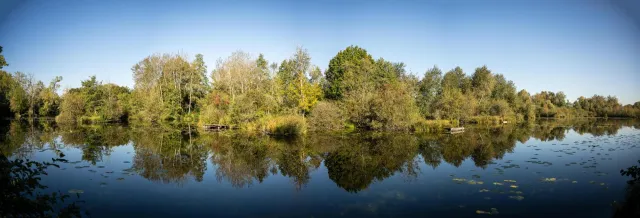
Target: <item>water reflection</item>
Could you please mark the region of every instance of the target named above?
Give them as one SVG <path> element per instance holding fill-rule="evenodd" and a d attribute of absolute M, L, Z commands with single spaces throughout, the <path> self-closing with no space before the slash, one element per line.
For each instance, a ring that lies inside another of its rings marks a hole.
<path fill-rule="evenodd" d="M 131 131 L 131 139 L 135 154 L 132 161 L 133 165 L 132 169 L 146 179 L 163 183 L 184 183 L 188 178 L 192 178 L 196 181 L 202 181 L 206 168 L 206 160 L 208 155 L 208 151 L 202 143 L 198 143 L 190 134 L 184 136 L 181 131 L 158 129 L 134 129 Z"/>
<path fill-rule="evenodd" d="M 183 184 L 190 181 L 202 182 L 209 164 L 214 167 L 215 177 L 220 183 L 227 183 L 236 188 L 244 188 L 261 183 L 274 174 L 287 177 L 296 190 L 304 189 L 311 180 L 311 173 L 325 165 L 328 174 L 328 178 L 345 191 L 355 193 L 368 188 L 372 184 L 398 174 L 408 180 L 415 179 L 421 170 L 418 166 L 420 161 L 435 169 L 445 163 L 458 167 L 466 160 L 472 160 L 477 167 L 485 168 L 494 161 L 513 151 L 518 142 L 523 143 L 532 138 L 544 141 L 564 139 L 570 129 L 580 134 L 591 134 L 595 136 L 614 135 L 624 126 L 638 127 L 638 120 L 581 120 L 569 122 L 542 121 L 535 125 L 516 126 L 512 125 L 491 128 L 473 127 L 464 133 L 452 135 L 442 134 L 359 133 L 344 135 L 312 134 L 294 140 L 278 140 L 263 136 L 248 135 L 236 132 L 204 133 L 158 128 L 127 127 L 114 125 L 104 126 L 57 126 L 50 122 L 31 123 L 11 122 L 0 128 L 2 132 L 2 154 L 17 157 L 26 157 L 48 146 L 59 149 L 73 147 L 81 151 L 83 160 L 95 165 L 103 161 L 117 146 L 132 146 L 131 169 L 126 169 L 124 173 L 136 174 L 148 180 L 160 183 Z"/>

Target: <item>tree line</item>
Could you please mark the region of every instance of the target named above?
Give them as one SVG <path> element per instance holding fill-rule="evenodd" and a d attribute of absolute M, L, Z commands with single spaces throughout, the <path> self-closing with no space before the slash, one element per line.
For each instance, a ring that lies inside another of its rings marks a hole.
<path fill-rule="evenodd" d="M 20 72 L 10 73 L 1 70 L 8 65 L 0 54 L 0 111 L 4 117 L 53 117 L 60 123 L 130 122 L 140 124 L 160 123 L 181 124 L 222 124 L 274 134 L 298 134 L 310 130 L 364 129 L 369 130 L 408 130 L 425 131 L 446 125 L 458 125 L 462 122 L 473 123 L 531 122 L 542 117 L 564 118 L 583 117 L 638 117 L 640 113 L 640 102 L 630 105 L 622 105 L 615 96 L 580 97 L 571 103 L 564 93 L 544 91 L 533 95 L 523 89 L 518 91 L 514 83 L 498 73 L 494 73 L 486 66 L 477 67 L 469 76 L 459 67 L 444 72 L 436 66 L 427 70 L 421 78 L 407 72 L 403 62 L 392 62 L 381 58 L 375 59 L 364 49 L 357 46 L 349 46 L 332 57 L 325 72 L 311 64 L 311 58 L 307 50 L 299 47 L 289 58 L 278 63 L 267 61 L 262 54 L 256 57 L 241 51 L 234 52 L 228 57 L 217 61 L 210 72 L 200 53 L 192 59 L 182 54 L 156 54 L 146 57 L 131 68 L 134 84 L 132 88 L 101 82 L 94 75 L 81 82 L 81 87 L 64 90 L 62 96 L 57 95 L 62 77 L 56 77 L 47 85 L 34 79 L 33 75 Z"/>

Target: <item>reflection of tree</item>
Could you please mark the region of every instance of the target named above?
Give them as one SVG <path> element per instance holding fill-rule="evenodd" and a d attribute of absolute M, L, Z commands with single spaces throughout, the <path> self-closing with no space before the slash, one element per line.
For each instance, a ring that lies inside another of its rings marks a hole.
<path fill-rule="evenodd" d="M 192 178 L 197 181 L 203 180 L 208 155 L 212 154 L 210 160 L 216 167 L 216 178 L 220 181 L 225 181 L 238 188 L 246 187 L 263 181 L 270 175 L 280 174 L 289 178 L 298 190 L 309 184 L 311 172 L 321 166 L 324 160 L 330 178 L 340 187 L 350 192 L 357 192 L 368 187 L 372 183 L 399 174 L 408 178 L 415 178 L 418 172 L 417 155 L 421 156 L 425 164 L 434 168 L 439 167 L 443 161 L 458 167 L 466 160 L 472 160 L 476 166 L 485 167 L 494 159 L 502 158 L 507 152 L 512 152 L 517 142 L 524 143 L 532 137 L 542 140 L 564 139 L 566 131 L 572 128 L 580 134 L 589 133 L 595 135 L 615 134 L 621 127 L 638 125 L 638 120 L 584 120 L 576 121 L 542 121 L 535 125 L 516 126 L 506 125 L 498 128 L 472 127 L 463 133 L 454 135 L 440 134 L 415 135 L 396 133 L 323 134 L 315 133 L 289 141 L 276 140 L 267 136 L 257 136 L 234 132 L 197 135 L 193 131 L 153 128 L 132 128 L 121 126 L 58 126 L 49 122 L 10 122 L 0 128 L 1 153 L 12 157 L 25 157 L 46 144 L 59 149 L 63 146 L 73 146 L 83 151 L 82 158 L 95 164 L 111 151 L 113 147 L 126 144 L 131 141 L 134 149 L 133 168 L 144 178 L 165 183 L 180 183 Z M 59 135 L 63 144 L 55 142 Z"/>
<path fill-rule="evenodd" d="M 508 152 L 512 152 L 515 146 L 517 141 L 526 141 L 524 138 L 528 137 L 528 132 L 524 131 L 520 131 L 521 127 L 506 126 L 501 128 L 494 128 L 490 129 L 484 128 L 473 128 L 461 134 L 457 134 L 423 135 L 419 136 L 419 151 L 426 164 L 435 168 L 439 166 L 442 160 L 455 166 L 460 166 L 465 159 L 470 158 L 474 161 L 476 166 L 485 167 L 492 159 L 501 158 Z"/>
<path fill-rule="evenodd" d="M 147 179 L 164 183 L 180 183 L 186 181 L 187 178 L 192 177 L 197 181 L 202 181 L 206 167 L 206 159 L 208 152 L 202 144 L 196 142 L 190 134 L 182 135 L 180 131 L 171 131 L 155 128 L 148 128 L 144 129 L 134 129 L 131 137 L 135 151 L 135 155 L 133 159 L 133 168 L 142 176 Z"/>
<path fill-rule="evenodd" d="M 532 133 L 532 137 L 542 141 L 562 140 L 565 138 L 565 134 L 568 129 L 569 128 L 564 126 L 548 125 L 538 125 Z"/>
<path fill-rule="evenodd" d="M 441 149 L 440 151 L 441 148 L 435 140 L 423 140 L 420 144 L 419 152 L 422 157 L 423 158 L 426 165 L 433 167 L 433 169 L 437 168 L 440 164 L 442 160 Z"/>
<path fill-rule="evenodd" d="M 636 119 L 610 119 L 606 120 L 600 119 L 576 119 L 574 120 L 543 120 L 539 122 L 532 134 L 534 138 L 544 141 L 557 140 L 563 140 L 568 129 L 572 129 L 576 132 L 582 135 L 585 134 L 589 134 L 596 136 L 615 135 L 619 129 L 626 126 L 631 127 L 637 127 L 640 121 Z"/>
<path fill-rule="evenodd" d="M 103 157 L 110 155 L 111 149 L 113 147 L 123 145 L 129 143 L 129 132 L 126 127 L 114 125 L 100 126 L 87 126 L 65 125 L 61 125 L 59 131 L 62 141 L 65 145 L 69 145 L 77 147 L 83 151 L 82 159 L 91 162 L 93 165 L 102 160 Z"/>
<path fill-rule="evenodd" d="M 366 188 L 374 181 L 380 181 L 391 176 L 396 172 L 400 172 L 410 176 L 416 176 L 418 170 L 414 159 L 418 149 L 416 138 L 409 135 L 391 134 L 371 134 L 363 136 L 353 136 L 335 151 L 327 154 L 325 162 L 330 178 L 340 187 L 350 192 L 357 192 Z"/>
<path fill-rule="evenodd" d="M 337 136 L 329 137 L 320 135 L 285 141 L 277 140 L 264 136 L 255 136 L 231 133 L 233 134 L 214 134 L 203 136 L 207 139 L 205 143 L 210 145 L 213 151 L 211 159 L 212 163 L 217 165 L 216 176 L 219 181 L 225 180 L 230 183 L 235 187 L 240 188 L 253 185 L 254 181 L 261 182 L 270 174 L 277 174 L 279 171 L 283 176 L 290 177 L 295 186 L 298 190 L 305 186 L 310 180 L 310 171 L 319 167 L 322 162 L 322 155 L 334 146 L 323 146 L 323 142 L 329 142 Z"/>
<path fill-rule="evenodd" d="M 582 134 L 588 133 L 595 136 L 603 136 L 608 135 L 606 136 L 616 135 L 619 129 L 625 126 L 632 126 L 639 121 L 635 119 L 620 119 L 600 120 L 596 119 L 596 120 L 591 119 L 590 122 L 582 122 L 574 124 L 574 129 L 577 133 Z"/>
<path fill-rule="evenodd" d="M 20 122 L 13 121 L 8 124 L 8 128 L 3 126 L 3 131 L 7 131 L 3 134 L 2 141 L 2 152 L 5 156 L 9 156 L 14 155 L 20 157 L 24 157 L 26 152 L 30 149 L 22 147 L 26 143 L 27 134 L 27 130 L 25 126 Z"/>
<path fill-rule="evenodd" d="M 313 147 L 305 143 L 307 141 L 303 139 L 298 139 L 282 146 L 280 154 L 277 160 L 277 164 L 280 171 L 283 176 L 287 176 L 291 178 L 297 190 L 301 189 L 310 181 L 310 171 L 319 167 L 322 161 L 322 157 L 313 149 Z"/>
<path fill-rule="evenodd" d="M 216 173 L 216 177 L 218 181 L 227 180 L 233 187 L 240 188 L 247 186 L 251 186 L 255 180 L 262 182 L 269 174 L 269 170 L 273 165 L 270 157 L 270 153 L 273 149 L 268 137 L 261 137 L 241 135 L 236 134 L 230 135 L 214 134 L 216 135 L 210 135 L 206 143 L 211 146 L 213 152 L 211 158 L 211 162 L 217 166 Z"/>
<path fill-rule="evenodd" d="M 2 124 L 0 141 L 2 142 L 2 147 L 0 149 L 4 155 L 9 156 L 13 155 L 13 156 L 21 158 L 27 157 L 34 150 L 45 148 L 45 144 L 54 145 L 54 140 L 57 135 L 50 123 L 36 122 L 22 122 L 19 120 L 14 120 Z"/>

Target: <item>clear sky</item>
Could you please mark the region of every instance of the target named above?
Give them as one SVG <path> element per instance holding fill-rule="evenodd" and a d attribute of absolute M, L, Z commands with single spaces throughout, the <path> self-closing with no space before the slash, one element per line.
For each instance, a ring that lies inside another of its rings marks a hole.
<path fill-rule="evenodd" d="M 405 63 L 409 71 L 421 77 L 427 69 L 435 65 L 446 71 L 459 65 L 470 75 L 476 67 L 486 64 L 495 73 L 502 73 L 516 84 L 518 89 L 525 89 L 532 93 L 544 90 L 564 91 L 572 102 L 579 96 L 617 95 L 623 104 L 640 101 L 640 29 L 632 7 L 640 5 L 627 0 L 477 0 L 355 1 L 175 1 L 75 0 L 33 1 L 5 0 L 0 2 L 0 45 L 4 47 L 4 54 L 10 65 L 4 70 L 31 73 L 46 83 L 56 75 L 64 76 L 62 87 L 77 87 L 83 79 L 96 74 L 99 80 L 133 87 L 131 66 L 152 53 L 180 52 L 193 56 L 198 53 L 203 54 L 210 71 L 214 68 L 216 59 L 228 57 L 233 51 L 240 50 L 254 54 L 263 53 L 270 62 L 279 62 L 292 55 L 298 45 L 308 49 L 314 64 L 326 69 L 329 61 L 337 52 L 350 45 L 357 45 L 368 50 L 372 56 Z"/>

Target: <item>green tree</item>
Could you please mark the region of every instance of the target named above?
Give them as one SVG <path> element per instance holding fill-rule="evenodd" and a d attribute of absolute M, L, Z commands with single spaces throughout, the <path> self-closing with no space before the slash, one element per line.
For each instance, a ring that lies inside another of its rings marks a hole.
<path fill-rule="evenodd" d="M 19 117 L 27 111 L 29 107 L 29 98 L 25 88 L 28 82 L 26 74 L 20 72 L 16 72 L 13 76 L 13 81 L 9 93 L 9 99 L 11 111 L 18 117 Z"/>
<path fill-rule="evenodd" d="M 475 71 L 471 77 L 472 85 L 472 90 L 475 96 L 478 101 L 481 113 L 487 113 L 490 105 L 489 97 L 490 97 L 494 88 L 496 84 L 496 81 L 490 70 L 485 66 L 481 66 L 483 67 L 476 68 Z"/>
<path fill-rule="evenodd" d="M 69 89 L 71 90 L 66 90 L 62 97 L 60 108 L 60 114 L 56 117 L 56 121 L 62 123 L 74 123 L 78 121 L 85 113 L 85 100 L 79 90 L 75 89 Z"/>
<path fill-rule="evenodd" d="M 471 79 L 466 76 L 460 67 L 456 67 L 445 74 L 442 80 L 442 91 L 438 94 L 437 107 L 442 113 L 443 118 L 451 120 L 460 120 L 468 118 L 473 115 L 478 103 L 470 91 L 471 87 Z"/>
<path fill-rule="evenodd" d="M 496 74 L 494 78 L 495 82 L 495 85 L 492 91 L 491 97 L 494 99 L 499 100 L 503 100 L 507 101 L 510 105 L 514 105 L 516 98 L 516 89 L 515 85 L 512 81 L 508 80 L 501 74 Z"/>
<path fill-rule="evenodd" d="M 196 109 L 197 98 L 205 95 L 208 85 L 204 75 L 206 71 L 206 66 L 205 66 L 201 55 L 197 55 L 195 60 L 192 64 L 184 57 L 180 55 L 168 54 L 149 56 L 132 67 L 135 85 L 134 84 L 133 99 L 137 99 L 132 103 L 131 108 L 133 112 L 132 119 L 148 122 L 171 121 L 182 122 L 192 109 Z M 188 120 L 193 121 L 190 117 Z"/>
<path fill-rule="evenodd" d="M 521 114 L 521 119 L 517 119 L 520 121 L 521 120 L 525 120 L 529 122 L 531 122 L 535 121 L 536 115 L 535 105 L 533 103 L 530 95 L 527 91 L 523 89 L 517 93 L 516 104 L 516 111 L 520 116 Z"/>
<path fill-rule="evenodd" d="M 9 66 L 5 59 L 4 55 L 2 55 L 2 54 L 3 49 L 1 45 L 0 48 L 0 69 L 1 69 L 6 66 Z"/>
<path fill-rule="evenodd" d="M 60 87 L 59 83 L 60 83 L 63 77 L 57 76 L 50 82 L 49 86 L 41 90 L 39 97 L 43 103 L 39 109 L 39 116 L 54 116 L 58 115 L 59 111 L 60 101 L 61 101 L 60 97 L 57 92 Z"/>
<path fill-rule="evenodd" d="M 207 74 L 207 67 L 203 59 L 203 54 L 197 54 L 194 61 L 191 63 L 192 71 L 187 75 L 188 79 L 186 86 L 188 90 L 188 102 L 187 106 L 188 110 L 188 114 L 192 114 L 192 110 L 196 110 L 200 108 L 200 104 L 199 104 L 209 91 L 210 87 Z"/>
<path fill-rule="evenodd" d="M 367 72 L 366 65 L 374 62 L 373 58 L 368 54 L 366 50 L 356 46 L 348 46 L 345 50 L 341 50 L 337 55 L 330 60 L 328 69 L 325 75 L 327 83 L 324 89 L 325 96 L 330 99 L 341 99 L 348 88 L 344 83 L 345 75 L 351 72 Z"/>
<path fill-rule="evenodd" d="M 437 100 L 438 94 L 442 92 L 442 73 L 440 69 L 435 65 L 432 69 L 427 70 L 423 78 L 418 85 L 419 89 L 418 91 L 417 104 L 423 117 L 428 117 L 438 119 L 440 115 L 437 110 L 436 112 L 435 104 Z"/>
<path fill-rule="evenodd" d="M 2 70 L 0 70 L 0 116 L 4 118 L 5 117 L 12 117 L 10 102 L 10 94 L 12 89 L 15 82 L 10 74 Z"/>
<path fill-rule="evenodd" d="M 277 73 L 276 80 L 285 105 L 290 108 L 295 108 L 295 112 L 305 115 L 309 113 L 314 105 L 318 102 L 322 94 L 320 75 L 319 68 L 312 66 L 310 62 L 311 59 L 306 49 L 298 47 L 295 54 L 289 59 L 283 61 Z"/>

